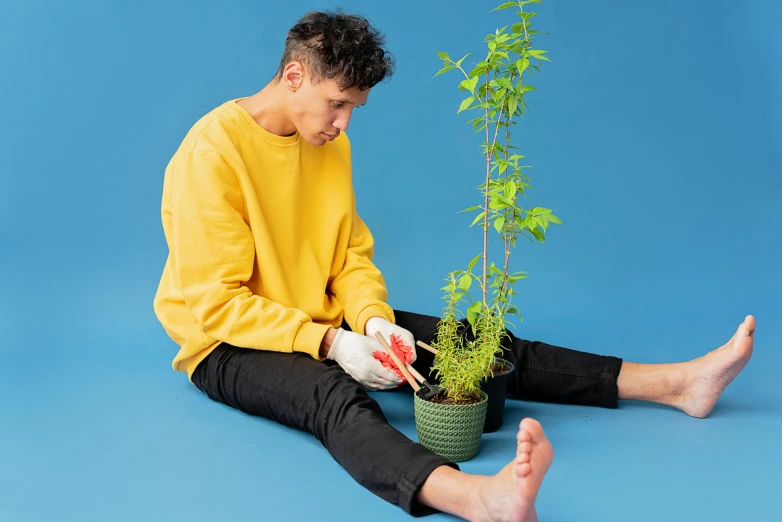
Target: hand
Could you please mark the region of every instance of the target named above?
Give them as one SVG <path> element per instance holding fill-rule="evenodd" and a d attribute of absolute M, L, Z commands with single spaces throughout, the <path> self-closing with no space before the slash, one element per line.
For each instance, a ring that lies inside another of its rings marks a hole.
<path fill-rule="evenodd" d="M 411 332 L 378 316 L 374 316 L 367 321 L 365 328 L 366 335 L 374 340 L 377 332 L 381 333 L 400 360 L 406 364 L 411 364 L 415 361 L 417 357 L 414 337 Z M 395 372 L 400 379 L 404 379 L 404 376 L 397 366 L 386 352 L 382 351 L 374 356 L 382 362 L 383 366 Z"/>
<path fill-rule="evenodd" d="M 326 358 L 334 360 L 349 374 L 366 388 L 373 390 L 379 390 L 392 389 L 404 384 L 403 378 L 398 376 L 384 365 L 378 358 L 379 353 L 388 357 L 380 343 L 375 339 L 339 328 Z"/>

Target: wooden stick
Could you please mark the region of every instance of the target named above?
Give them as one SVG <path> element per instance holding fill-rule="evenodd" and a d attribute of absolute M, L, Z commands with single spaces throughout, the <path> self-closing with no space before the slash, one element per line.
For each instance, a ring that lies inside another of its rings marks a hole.
<path fill-rule="evenodd" d="M 425 379 L 423 377 L 420 373 L 415 370 L 413 366 L 409 364 L 405 364 L 409 372 L 416 378 L 419 383 L 423 383 Z"/>
<path fill-rule="evenodd" d="M 395 353 L 388 344 L 380 332 L 376 332 L 375 336 L 386 351 L 403 374 L 416 393 L 421 388 L 407 369 L 406 365 L 401 362 Z"/>
<path fill-rule="evenodd" d="M 438 354 L 438 351 L 427 344 L 421 341 L 417 341 L 416 344 L 421 347 L 430 352 L 434 354 Z"/>

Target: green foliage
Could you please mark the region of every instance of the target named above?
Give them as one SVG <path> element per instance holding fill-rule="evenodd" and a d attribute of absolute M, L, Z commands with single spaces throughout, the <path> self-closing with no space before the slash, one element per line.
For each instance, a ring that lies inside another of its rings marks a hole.
<path fill-rule="evenodd" d="M 532 29 L 532 20 L 537 13 L 525 11 L 525 6 L 542 2 L 538 0 L 518 0 L 501 4 L 491 11 L 517 8 L 515 22 L 485 36 L 487 53 L 468 73 L 462 64 L 471 52 L 454 62 L 446 52 L 436 53 L 444 65 L 432 78 L 453 70 L 462 72 L 458 88 L 467 95 L 460 103 L 457 112 L 476 111 L 478 116 L 468 121 L 475 133 L 485 131 L 485 141 L 479 146 L 485 161 L 484 181 L 478 186 L 483 203 L 465 209 L 460 212 L 476 212 L 470 227 L 483 223 L 483 251 L 470 261 L 467 270 L 450 272 L 442 289 L 446 301 L 433 345 L 439 352 L 434 361 L 433 369 L 451 398 L 460 399 L 479 390 L 481 381 L 490 375 L 495 357 L 502 353 L 501 340 L 507 336 L 508 316 L 516 315 L 523 321 L 522 314 L 512 303 L 515 282 L 527 277 L 526 272 L 509 273 L 509 258 L 519 236 L 544 243 L 549 224 L 563 224 L 548 208 L 534 207 L 526 209 L 521 205 L 520 196 L 529 199 L 526 193 L 530 180 L 524 170 L 532 167 L 518 163 L 525 156 L 509 152 L 517 148 L 510 144 L 511 128 L 528 108 L 525 97 L 536 89 L 527 83 L 534 71 L 539 72 L 544 61 L 548 62 L 547 50 L 533 48 L 533 40 L 539 31 Z M 488 261 L 488 238 L 492 228 L 504 243 L 504 264 L 502 270 Z M 475 340 L 469 341 L 464 333 L 466 326 L 464 319 L 472 328 Z M 481 299 L 473 299 L 469 292 L 474 284 L 480 289 Z M 481 259 L 482 273 L 474 275 L 473 270 Z M 461 318 L 460 305 L 466 305 L 466 318 Z"/>

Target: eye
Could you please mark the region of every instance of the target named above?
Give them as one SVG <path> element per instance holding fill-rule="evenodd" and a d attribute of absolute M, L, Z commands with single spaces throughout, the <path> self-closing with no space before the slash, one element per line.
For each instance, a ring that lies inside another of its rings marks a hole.
<path fill-rule="evenodd" d="M 344 105 L 343 103 L 337 102 L 332 102 L 332 106 L 337 109 L 343 107 Z"/>

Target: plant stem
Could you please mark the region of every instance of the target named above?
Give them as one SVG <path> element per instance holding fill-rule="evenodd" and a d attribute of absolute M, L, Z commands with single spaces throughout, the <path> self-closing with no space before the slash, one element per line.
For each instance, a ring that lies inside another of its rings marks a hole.
<path fill-rule="evenodd" d="M 506 288 L 508 278 L 510 249 L 509 240 L 509 234 L 507 223 L 507 221 L 504 233 L 505 259 L 504 273 L 502 283 L 500 290 L 500 296 L 502 296 Z M 511 115 L 508 113 L 506 122 L 505 149 L 504 151 L 505 155 L 505 160 L 507 163 L 509 140 L 509 128 L 511 119 Z M 515 220 L 515 204 L 510 218 Z M 507 177 L 508 167 L 506 162 L 505 179 L 507 184 Z M 514 193 L 514 203 L 517 196 Z"/>
<path fill-rule="evenodd" d="M 529 42 L 529 38 L 527 32 L 527 21 L 522 19 L 524 31 L 526 41 Z M 519 5 L 520 12 L 524 13 L 523 12 L 523 5 L 521 2 L 521 0 L 517 0 L 517 1 Z"/>
<path fill-rule="evenodd" d="M 487 305 L 487 268 L 488 246 L 488 228 L 489 206 L 489 190 L 490 174 L 491 152 L 487 152 L 484 203 L 484 219 L 483 264 L 483 303 L 486 308 Z M 486 129 L 486 139 L 487 145 L 489 140 L 489 112 L 488 105 L 485 109 Z M 489 72 L 487 67 L 486 78 L 486 89 L 485 93 L 487 106 L 489 98 Z"/>

